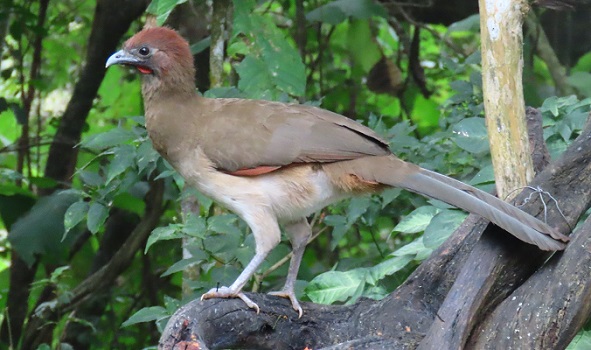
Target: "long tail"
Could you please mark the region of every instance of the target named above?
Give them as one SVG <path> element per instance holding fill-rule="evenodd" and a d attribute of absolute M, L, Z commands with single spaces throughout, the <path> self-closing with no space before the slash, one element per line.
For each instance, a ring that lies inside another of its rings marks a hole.
<path fill-rule="evenodd" d="M 521 240 L 537 246 L 543 250 L 563 250 L 569 238 L 538 219 L 507 203 L 483 191 L 448 177 L 419 167 L 413 164 L 407 163 L 393 156 L 371 157 L 360 159 L 358 164 L 353 164 L 354 174 L 365 180 L 402 188 L 442 201 L 459 208 L 482 216 L 509 232 Z M 356 163 L 357 159 L 350 162 Z"/>

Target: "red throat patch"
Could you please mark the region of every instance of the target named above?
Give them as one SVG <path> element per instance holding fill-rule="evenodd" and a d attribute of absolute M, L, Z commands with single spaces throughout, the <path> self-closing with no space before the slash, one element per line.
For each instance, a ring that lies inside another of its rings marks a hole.
<path fill-rule="evenodd" d="M 137 66 L 138 71 L 143 74 L 151 74 L 154 72 L 150 69 L 145 67 L 139 66 Z"/>

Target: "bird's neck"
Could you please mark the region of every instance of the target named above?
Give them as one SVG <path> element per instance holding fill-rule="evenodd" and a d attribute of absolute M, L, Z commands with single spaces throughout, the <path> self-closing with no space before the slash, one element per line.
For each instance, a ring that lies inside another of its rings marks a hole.
<path fill-rule="evenodd" d="M 196 91 L 190 78 L 191 84 L 184 84 L 184 81 L 165 81 L 157 80 L 152 77 L 146 76 L 142 83 L 142 94 L 144 98 L 146 128 L 155 149 L 174 166 L 180 159 L 183 150 L 194 148 L 197 141 L 193 134 L 196 134 L 197 119 L 202 115 L 204 100 Z"/>
<path fill-rule="evenodd" d="M 193 96 L 197 96 L 193 72 L 164 72 L 161 76 L 145 75 L 142 78 L 142 94 L 145 102 L 165 100 L 169 98 L 176 98 L 181 97 L 192 98 Z"/>

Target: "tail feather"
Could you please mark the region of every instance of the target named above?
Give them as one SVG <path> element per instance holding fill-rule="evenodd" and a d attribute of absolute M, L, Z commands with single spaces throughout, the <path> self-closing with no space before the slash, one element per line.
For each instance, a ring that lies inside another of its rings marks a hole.
<path fill-rule="evenodd" d="M 503 201 L 496 197 L 461 182 L 431 171 L 421 169 L 421 171 L 409 177 L 409 181 L 405 181 L 397 186 L 441 200 L 449 204 L 484 217 L 524 241 L 535 245 L 544 250 L 561 250 L 565 248 L 564 242 L 568 242 L 569 238 L 538 219 Z"/>
<path fill-rule="evenodd" d="M 354 174 L 365 180 L 403 188 L 444 202 L 472 213 L 481 215 L 525 242 L 536 245 L 543 250 L 563 250 L 569 238 L 538 219 L 509 204 L 492 195 L 456 180 L 403 161 L 393 156 L 384 157 L 368 157 L 351 161 L 346 169 L 353 170 Z"/>

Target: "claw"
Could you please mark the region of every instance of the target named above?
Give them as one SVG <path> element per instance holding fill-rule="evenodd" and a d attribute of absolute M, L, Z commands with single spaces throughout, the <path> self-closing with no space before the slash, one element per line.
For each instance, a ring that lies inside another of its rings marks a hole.
<path fill-rule="evenodd" d="M 298 311 L 298 318 L 301 318 L 303 314 L 303 310 L 300 305 L 293 291 L 276 291 L 274 292 L 270 292 L 267 294 L 271 295 L 289 299 L 291 301 L 292 307 L 297 313 Z"/>
<path fill-rule="evenodd" d="M 235 291 L 228 287 L 223 286 L 225 287 L 213 288 L 209 291 L 205 293 L 201 296 L 201 300 L 211 299 L 216 298 L 238 298 L 242 300 L 248 307 L 255 310 L 258 315 L 260 310 L 257 304 L 247 297 L 243 292 L 239 291 Z"/>

